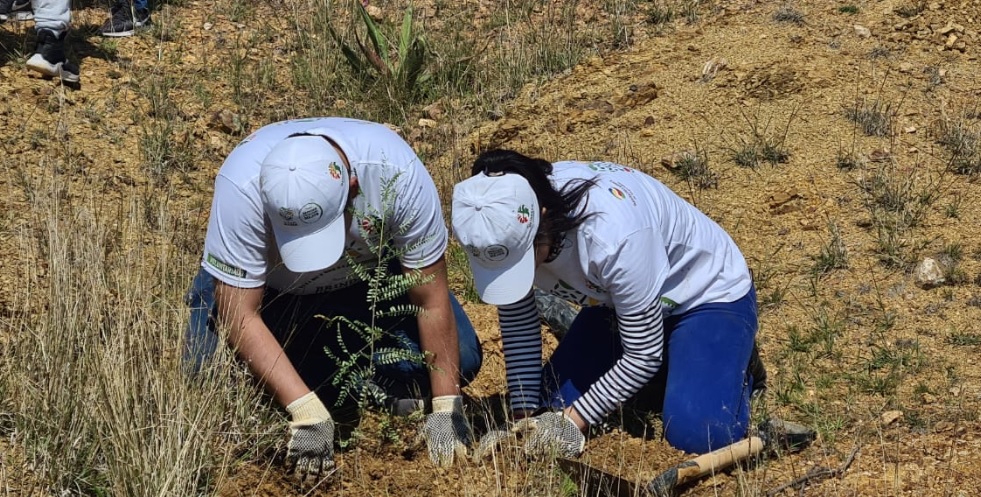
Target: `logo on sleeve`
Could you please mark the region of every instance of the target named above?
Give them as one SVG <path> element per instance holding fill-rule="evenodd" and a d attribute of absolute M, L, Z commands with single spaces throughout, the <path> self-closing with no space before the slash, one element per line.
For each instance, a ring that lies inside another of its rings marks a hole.
<path fill-rule="evenodd" d="M 335 180 L 339 180 L 341 177 L 341 173 L 340 168 L 336 162 L 332 162 L 328 167 L 329 175 Z"/>
<path fill-rule="evenodd" d="M 624 193 L 619 189 L 615 187 L 610 187 L 609 191 L 613 196 L 619 200 L 623 200 L 626 197 Z"/>
<path fill-rule="evenodd" d="M 219 259 L 208 252 L 207 257 L 207 261 L 211 266 L 220 271 L 231 276 L 239 278 L 243 278 L 247 275 L 244 269 L 233 266 Z"/>

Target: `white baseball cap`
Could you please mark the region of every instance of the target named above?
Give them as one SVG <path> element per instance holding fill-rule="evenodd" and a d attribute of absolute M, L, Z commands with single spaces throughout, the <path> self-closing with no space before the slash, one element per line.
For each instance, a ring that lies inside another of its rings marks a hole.
<path fill-rule="evenodd" d="M 270 220 L 281 257 L 287 268 L 294 272 L 316 271 L 329 267 L 339 260 L 344 248 L 347 229 L 343 218 L 350 185 L 349 172 L 337 150 L 322 136 L 301 135 L 287 138 L 276 145 L 263 160 L 260 170 L 260 192 L 266 214 Z"/>
<path fill-rule="evenodd" d="M 534 281 L 535 265 L 534 239 L 538 229 L 540 210 L 536 195 L 527 180 L 518 174 L 503 174 L 491 176 L 481 173 L 455 185 L 452 200 L 452 223 L 454 234 L 467 253 L 474 279 L 476 289 L 481 299 L 489 304 L 502 305 L 513 303 L 527 295 Z"/>

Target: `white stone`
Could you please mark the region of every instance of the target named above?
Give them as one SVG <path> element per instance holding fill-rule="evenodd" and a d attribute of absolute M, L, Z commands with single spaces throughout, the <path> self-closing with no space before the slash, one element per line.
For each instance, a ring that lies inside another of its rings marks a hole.
<path fill-rule="evenodd" d="M 928 257 L 923 259 L 916 268 L 915 273 L 915 277 L 918 284 L 923 287 L 928 288 L 936 286 L 945 282 L 944 273 L 943 269 L 937 261 Z"/>

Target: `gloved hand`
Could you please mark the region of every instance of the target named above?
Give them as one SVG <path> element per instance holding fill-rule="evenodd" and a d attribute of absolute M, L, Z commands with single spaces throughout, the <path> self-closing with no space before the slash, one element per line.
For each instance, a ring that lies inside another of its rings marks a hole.
<path fill-rule="evenodd" d="M 585 437 L 582 432 L 572 419 L 564 413 L 565 412 L 546 412 L 539 415 L 522 419 L 515 424 L 512 430 L 521 433 L 525 441 L 525 454 L 536 456 L 559 456 L 568 458 L 577 456 L 582 453 L 585 445 Z"/>
<path fill-rule="evenodd" d="M 430 459 L 436 466 L 445 467 L 451 465 L 456 457 L 461 460 L 466 458 L 467 448 L 471 441 L 471 429 L 463 413 L 462 397 L 458 395 L 436 397 L 432 399 L 432 412 L 428 415 L 420 433 L 420 437 L 425 438 Z"/>
<path fill-rule="evenodd" d="M 289 404 L 286 408 L 293 419 L 289 425 L 291 435 L 287 451 L 287 461 L 294 466 L 297 473 L 302 477 L 309 475 L 318 476 L 324 471 L 334 467 L 333 448 L 335 428 L 334 423 L 328 411 L 314 392 L 310 392 Z"/>

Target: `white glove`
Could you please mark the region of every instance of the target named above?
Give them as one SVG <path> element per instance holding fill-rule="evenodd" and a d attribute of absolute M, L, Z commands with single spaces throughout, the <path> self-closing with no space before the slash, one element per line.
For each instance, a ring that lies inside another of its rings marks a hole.
<path fill-rule="evenodd" d="M 436 397 L 432 399 L 432 412 L 428 415 L 419 435 L 426 440 L 430 460 L 439 467 L 446 467 L 454 463 L 454 458 L 464 461 L 471 438 L 471 429 L 463 413 L 463 407 L 462 396 L 456 395 Z"/>
<path fill-rule="evenodd" d="M 291 435 L 287 450 L 287 461 L 295 466 L 296 471 L 302 477 L 309 475 L 319 476 L 323 471 L 328 470 L 334 466 L 333 456 L 334 452 L 333 446 L 335 429 L 334 423 L 328 411 L 314 392 L 310 392 L 289 404 L 286 408 L 293 420 L 289 425 Z"/>
<path fill-rule="evenodd" d="M 522 419 L 515 424 L 512 430 L 521 433 L 525 441 L 525 453 L 534 456 L 557 456 L 569 458 L 578 456 L 583 451 L 585 444 L 585 436 L 573 420 L 563 412 L 546 412 L 539 415 Z"/>

